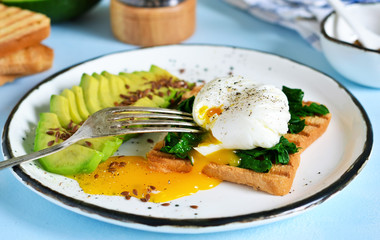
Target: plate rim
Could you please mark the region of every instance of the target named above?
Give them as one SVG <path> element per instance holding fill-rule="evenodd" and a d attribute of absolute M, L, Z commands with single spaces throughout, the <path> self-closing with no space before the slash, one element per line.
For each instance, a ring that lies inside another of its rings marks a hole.
<path fill-rule="evenodd" d="M 12 148 L 9 142 L 9 126 L 21 103 L 36 89 L 60 75 L 78 66 L 97 59 L 115 54 L 122 53 L 159 48 L 172 47 L 215 47 L 246 50 L 281 58 L 282 59 L 310 69 L 328 77 L 329 81 L 334 81 L 341 89 L 345 91 L 359 110 L 367 128 L 366 137 L 362 153 L 356 159 L 350 167 L 334 182 L 320 191 L 306 198 L 278 208 L 252 213 L 235 216 L 215 218 L 191 218 L 187 219 L 165 218 L 139 215 L 108 209 L 70 197 L 49 188 L 25 173 L 20 166 L 16 166 L 12 167 L 12 171 L 23 184 L 40 194 L 46 199 L 54 202 L 62 204 L 75 212 L 79 211 L 89 214 L 94 214 L 105 220 L 119 222 L 121 225 L 131 223 L 145 225 L 145 227 L 155 227 L 196 228 L 207 228 L 218 227 L 229 224 L 240 223 L 255 223 L 261 221 L 290 216 L 300 213 L 322 203 L 339 192 L 344 188 L 358 175 L 369 159 L 371 154 L 373 143 L 373 131 L 371 122 L 365 110 L 358 100 L 349 90 L 336 80 L 328 75 L 312 67 L 289 58 L 276 54 L 264 51 L 248 48 L 227 45 L 209 44 L 176 44 L 174 45 L 168 45 L 117 51 L 100 55 L 83 61 L 65 68 L 46 78 L 33 87 L 16 103 L 7 119 L 3 129 L 2 140 L 2 147 L 4 156 L 8 158 L 12 157 Z M 137 227 L 130 226 L 132 229 Z"/>

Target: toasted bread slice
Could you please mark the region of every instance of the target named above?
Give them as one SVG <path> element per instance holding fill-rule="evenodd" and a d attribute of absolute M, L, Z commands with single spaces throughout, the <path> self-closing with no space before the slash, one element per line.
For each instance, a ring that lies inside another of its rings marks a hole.
<path fill-rule="evenodd" d="M 17 7 L 8 7 L 0 3 L 0 57 L 8 55 L 8 54 L 27 47 L 35 45 L 39 43 L 44 39 L 48 37 L 50 33 L 50 19 L 45 15 L 27 10 L 24 10 Z"/>
<path fill-rule="evenodd" d="M 249 170 L 236 167 L 232 167 L 227 165 L 221 165 L 213 163 L 206 165 L 202 172 L 208 176 L 231 182 L 247 185 L 259 190 L 275 195 L 286 195 L 290 190 L 297 170 L 300 163 L 300 157 L 301 153 L 326 131 L 326 130 L 331 118 L 331 113 L 323 116 L 306 117 L 305 120 L 308 124 L 303 131 L 297 134 L 286 134 L 285 137 L 291 142 L 295 143 L 300 149 L 296 154 L 291 154 L 290 157 L 289 164 L 285 165 L 277 164 L 273 165 L 271 169 L 268 173 L 259 173 Z"/>
<path fill-rule="evenodd" d="M 250 170 L 226 165 L 222 165 L 214 163 L 210 163 L 203 168 L 202 172 L 208 176 L 231 182 L 250 186 L 257 190 L 263 191 L 275 195 L 281 196 L 289 193 L 297 170 L 300 162 L 300 157 L 301 153 L 325 132 L 331 119 L 331 113 L 323 116 L 304 117 L 307 126 L 306 126 L 303 131 L 297 134 L 286 134 L 285 137 L 291 142 L 295 143 L 299 150 L 296 154 L 291 154 L 290 157 L 289 164 L 285 165 L 278 164 L 274 164 L 268 173 L 260 173 Z M 192 168 L 190 161 L 176 158 L 172 155 L 160 152 L 160 145 L 158 144 L 155 148 L 148 153 L 147 157 L 151 168 L 157 171 L 166 172 L 189 172 Z"/>
<path fill-rule="evenodd" d="M 0 75 L 25 75 L 37 73 L 51 68 L 53 62 L 54 54 L 53 50 L 50 48 L 41 44 L 37 44 L 17 51 L 0 58 Z"/>
<path fill-rule="evenodd" d="M 14 81 L 17 78 L 22 76 L 18 75 L 0 75 L 0 86 L 4 85 L 6 83 Z"/>

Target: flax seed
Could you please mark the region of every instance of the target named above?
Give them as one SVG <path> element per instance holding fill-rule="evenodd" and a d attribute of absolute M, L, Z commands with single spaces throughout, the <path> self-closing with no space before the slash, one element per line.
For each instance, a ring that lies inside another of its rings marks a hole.
<path fill-rule="evenodd" d="M 92 145 L 92 143 L 88 141 L 85 141 L 85 143 L 87 147 L 91 147 Z"/>
<path fill-rule="evenodd" d="M 162 203 L 161 206 L 170 206 L 170 203 Z"/>
<path fill-rule="evenodd" d="M 47 131 L 46 134 L 50 135 L 54 135 L 54 131 Z"/>
<path fill-rule="evenodd" d="M 129 195 L 125 196 L 126 201 L 127 200 L 130 200 L 132 198 L 130 197 L 132 196 Z"/>
<path fill-rule="evenodd" d="M 109 166 L 109 168 L 113 168 L 118 166 L 120 164 L 117 162 L 112 162 Z"/>
<path fill-rule="evenodd" d="M 138 195 L 138 191 L 136 189 L 132 189 L 134 190 L 132 191 L 134 195 L 138 196 L 136 195 Z"/>
<path fill-rule="evenodd" d="M 130 195 L 129 191 L 124 191 L 120 194 L 123 196 L 127 196 Z"/>
<path fill-rule="evenodd" d="M 125 167 L 126 165 L 126 163 L 124 162 L 120 162 L 119 165 L 119 167 Z"/>
<path fill-rule="evenodd" d="M 71 131 L 70 132 L 74 133 L 78 130 L 79 126 L 80 125 L 75 125 Z"/>
<path fill-rule="evenodd" d="M 198 209 L 198 206 L 196 205 L 191 205 L 190 207 L 194 209 Z"/>
<path fill-rule="evenodd" d="M 94 176 L 95 179 L 99 177 L 98 173 L 97 175 L 96 173 Z"/>
<path fill-rule="evenodd" d="M 144 95 L 145 96 L 149 94 L 151 90 L 150 89 L 146 89 L 146 91 L 145 89 L 143 93 Z"/>
<path fill-rule="evenodd" d="M 47 143 L 48 146 L 52 146 L 55 142 L 56 141 L 52 140 Z"/>
<path fill-rule="evenodd" d="M 150 194 L 146 194 L 145 198 L 147 202 L 148 201 L 150 200 Z"/>
<path fill-rule="evenodd" d="M 70 122 L 67 127 L 67 129 L 72 129 L 73 121 L 71 119 Z"/>
<path fill-rule="evenodd" d="M 125 86 L 126 89 L 129 89 L 130 87 L 127 83 Z"/>
<path fill-rule="evenodd" d="M 154 186 L 150 186 L 150 189 L 155 190 L 157 188 Z"/>

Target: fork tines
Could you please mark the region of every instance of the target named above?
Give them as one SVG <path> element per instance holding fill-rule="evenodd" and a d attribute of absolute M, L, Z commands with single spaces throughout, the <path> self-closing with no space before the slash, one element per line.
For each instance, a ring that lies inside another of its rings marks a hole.
<path fill-rule="evenodd" d="M 109 115 L 107 120 L 111 123 L 111 128 L 123 128 L 129 132 L 131 131 L 139 133 L 154 132 L 199 132 L 201 131 L 198 125 L 193 122 L 192 114 L 172 109 L 156 108 L 144 107 L 126 106 L 128 107 L 115 107 L 109 110 L 112 114 Z"/>

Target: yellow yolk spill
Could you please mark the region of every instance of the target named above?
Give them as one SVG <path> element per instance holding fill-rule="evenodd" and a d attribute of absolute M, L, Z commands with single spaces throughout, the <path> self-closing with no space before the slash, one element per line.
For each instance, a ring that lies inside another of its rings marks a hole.
<path fill-rule="evenodd" d="M 205 156 L 204 156 L 199 153 L 195 151 L 193 151 L 197 153 L 197 158 L 201 158 L 204 160 L 201 162 L 208 162 L 206 163 L 212 162 L 220 164 L 228 164 L 232 166 L 238 166 L 240 163 L 240 158 L 235 154 L 233 150 L 229 149 L 223 149 L 214 152 Z M 211 133 L 207 133 L 200 144 L 198 144 L 198 147 L 202 147 L 207 146 L 211 144 L 221 144 L 221 142 L 214 137 Z M 195 162 L 194 165 L 196 165 Z"/>
<path fill-rule="evenodd" d="M 222 149 L 205 156 L 194 150 L 189 154 L 193 164 L 192 170 L 188 173 L 179 173 L 175 172 L 169 173 L 165 173 L 159 172 L 149 169 L 148 161 L 142 157 L 136 156 L 126 156 L 112 157 L 100 164 L 94 172 L 90 174 L 80 174 L 69 177 L 77 181 L 84 192 L 90 194 L 118 196 L 126 196 L 126 198 L 135 197 L 145 201 L 156 202 L 156 203 L 169 201 L 193 194 L 201 190 L 208 190 L 218 185 L 221 181 L 207 176 L 202 173 L 203 168 L 211 162 L 225 165 L 238 166 L 240 162 L 239 158 L 232 150 L 226 149 Z M 206 146 L 210 144 L 216 144 L 221 143 L 211 135 L 213 134 L 207 134 L 199 146 Z"/>
<path fill-rule="evenodd" d="M 193 194 L 200 190 L 205 190 L 210 189 L 218 185 L 221 181 L 207 176 L 201 173 L 203 166 L 207 165 L 206 159 L 195 157 L 196 163 L 191 172 L 187 173 L 163 173 L 154 171 L 149 169 L 147 160 L 141 157 L 112 157 L 99 165 L 97 169 L 92 174 L 81 174 L 69 176 L 78 182 L 83 191 L 89 194 L 114 195 L 125 195 L 128 191 L 128 195 L 134 197 L 141 199 L 142 201 L 161 202 L 165 202 Z M 113 162 L 117 162 L 115 165 Z"/>
<path fill-rule="evenodd" d="M 227 149 L 223 149 L 218 151 L 217 151 L 205 156 L 196 151 L 195 150 L 191 152 L 190 157 L 193 159 L 194 163 L 193 169 L 197 168 L 201 171 L 208 163 L 213 162 L 218 164 L 225 165 L 227 164 L 233 166 L 238 166 L 240 162 L 240 158 L 231 150 Z"/>

